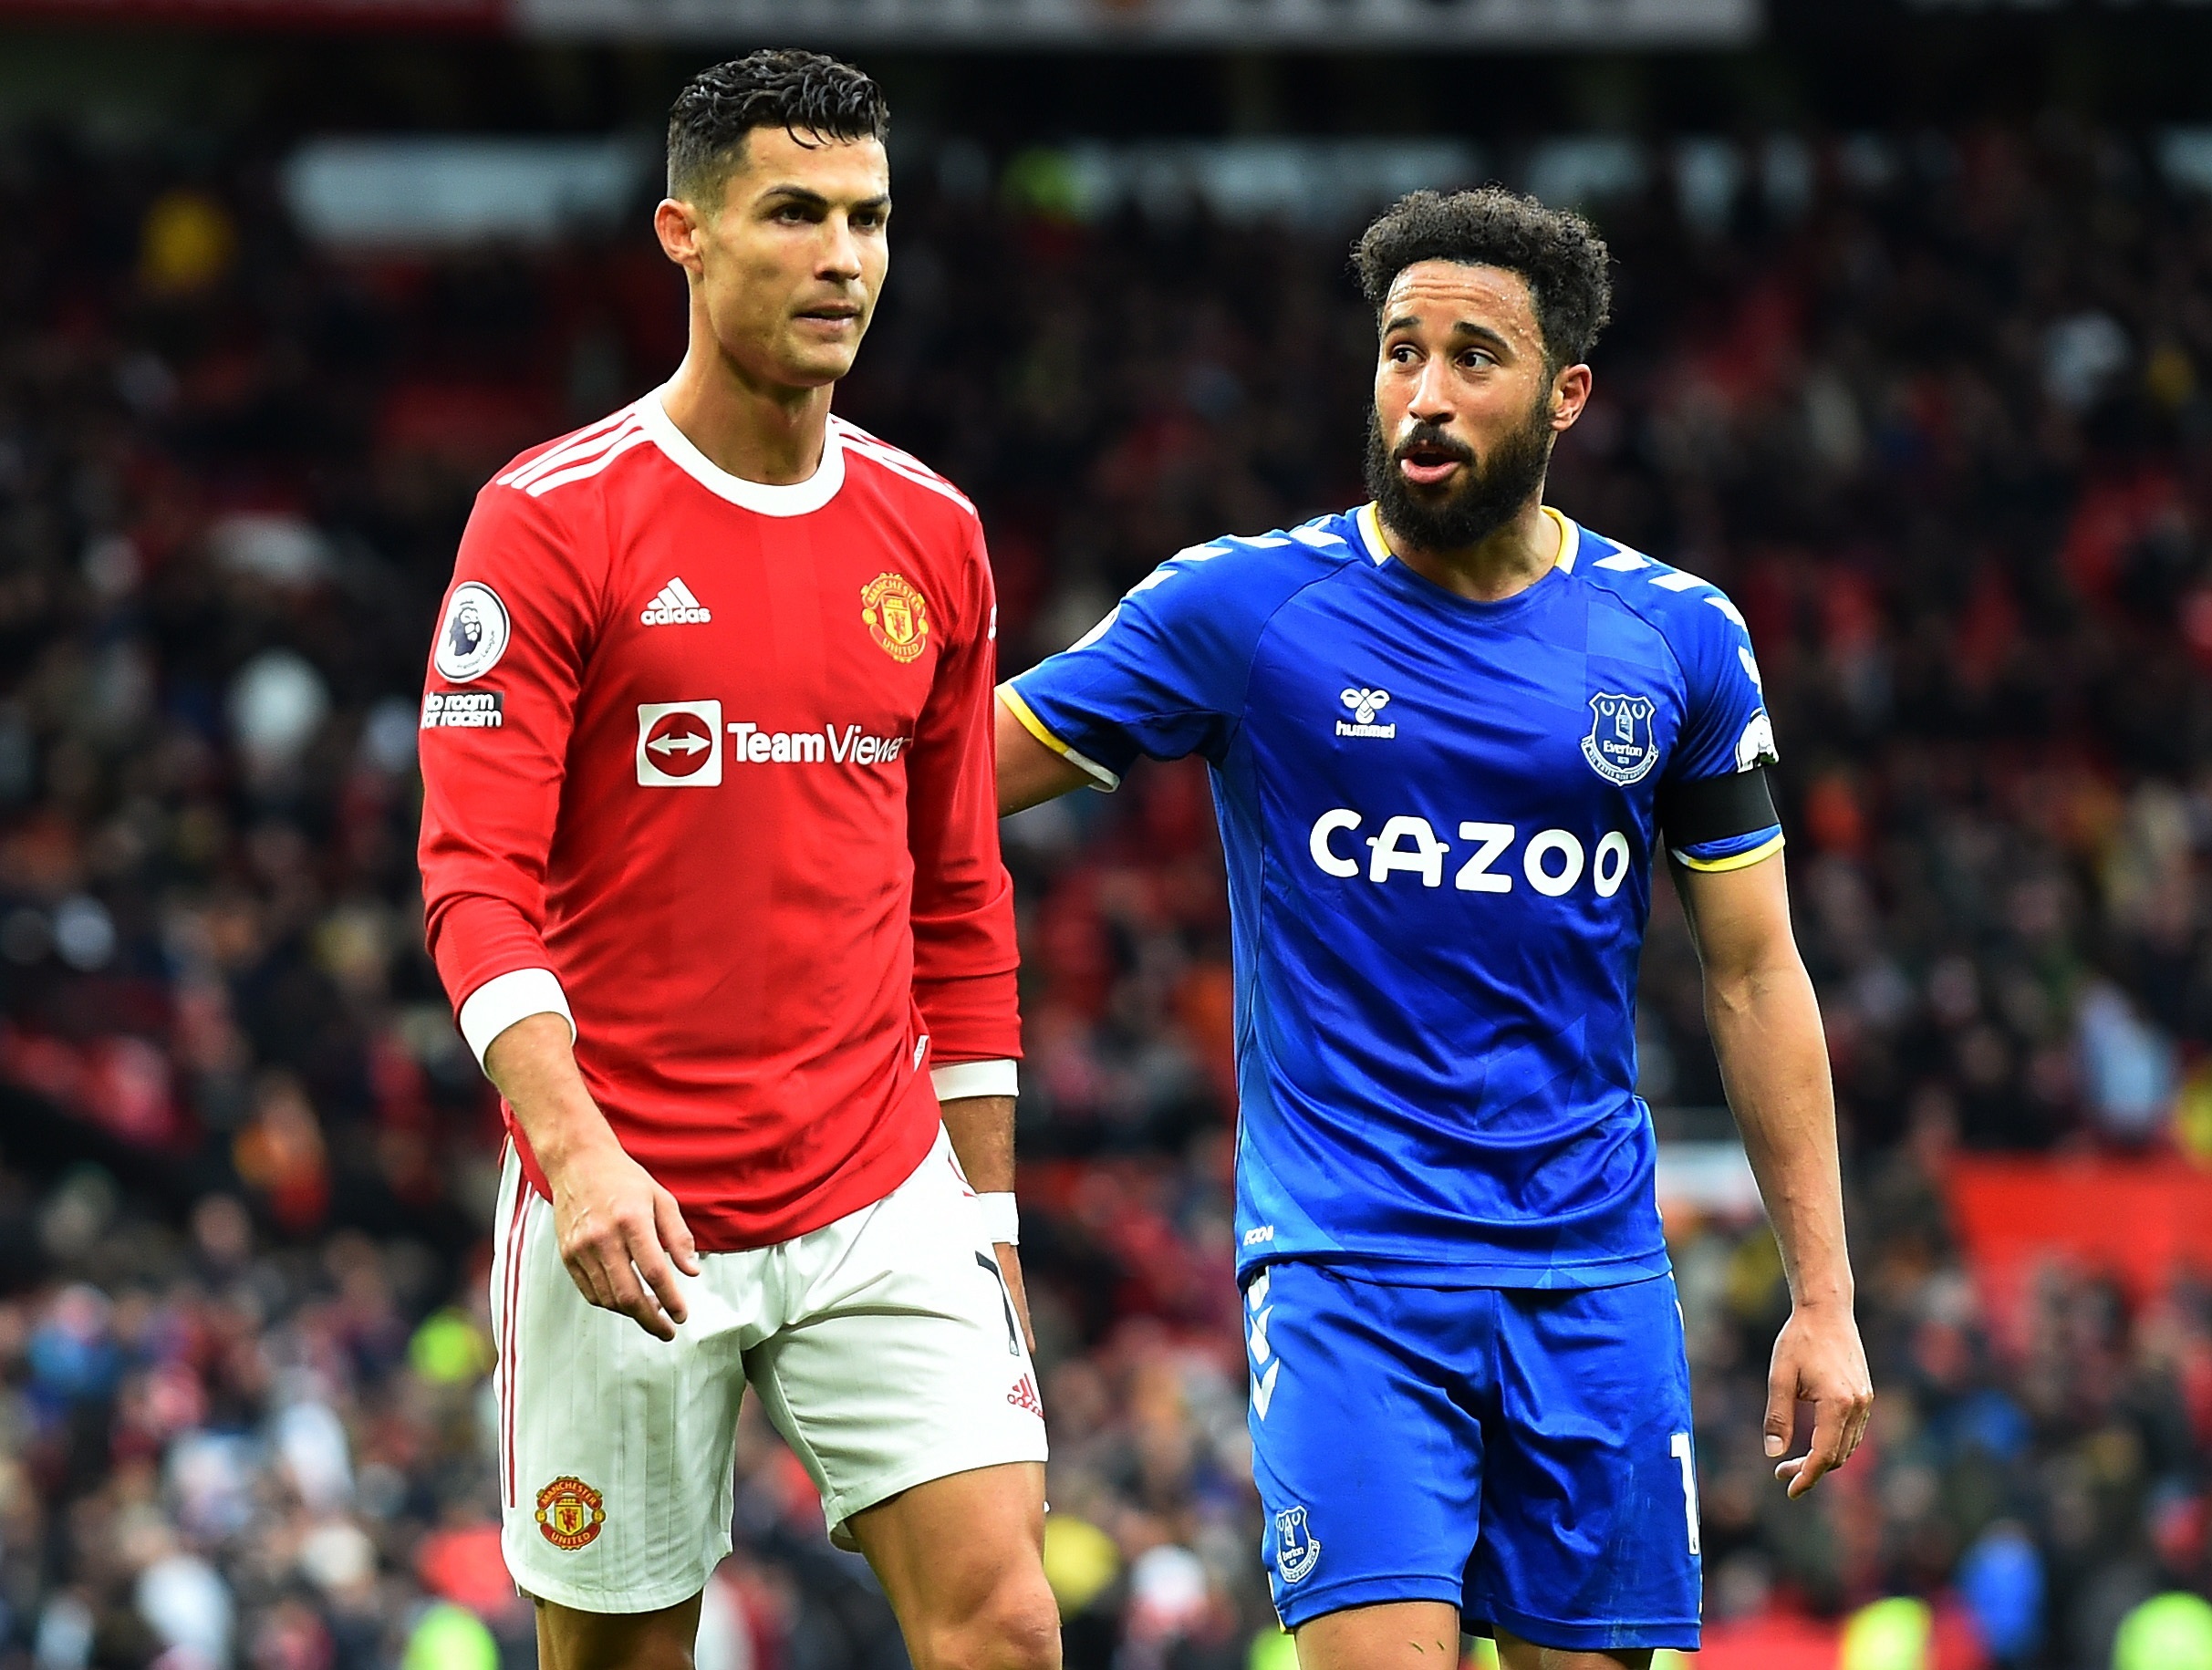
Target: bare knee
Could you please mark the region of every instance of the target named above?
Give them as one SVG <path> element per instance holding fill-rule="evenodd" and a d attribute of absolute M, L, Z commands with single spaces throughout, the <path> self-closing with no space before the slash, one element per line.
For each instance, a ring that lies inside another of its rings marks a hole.
<path fill-rule="evenodd" d="M 1054 1600 L 1039 1572 L 1001 1583 L 986 1601 L 961 1616 L 935 1620 L 921 1632 L 921 1650 L 915 1654 L 915 1670 L 1061 1670 L 1060 1619 Z"/>

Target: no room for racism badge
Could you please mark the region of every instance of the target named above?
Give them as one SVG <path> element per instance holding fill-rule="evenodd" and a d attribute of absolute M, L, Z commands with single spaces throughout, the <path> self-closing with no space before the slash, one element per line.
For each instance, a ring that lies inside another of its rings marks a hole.
<path fill-rule="evenodd" d="M 537 1494 L 535 1519 L 546 1541 L 567 1551 L 581 1549 L 597 1538 L 606 1520 L 602 1494 L 575 1476 L 560 1476 L 546 1485 Z"/>

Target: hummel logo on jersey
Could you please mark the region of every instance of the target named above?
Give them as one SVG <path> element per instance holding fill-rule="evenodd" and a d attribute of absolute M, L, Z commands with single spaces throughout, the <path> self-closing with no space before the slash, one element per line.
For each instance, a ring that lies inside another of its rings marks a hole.
<path fill-rule="evenodd" d="M 642 625 L 706 624 L 711 620 L 711 611 L 701 604 L 680 577 L 673 577 L 640 614 Z"/>
<path fill-rule="evenodd" d="M 1344 689 L 1340 700 L 1353 714 L 1355 722 L 1336 721 L 1334 733 L 1341 737 L 1361 737 L 1395 738 L 1397 726 L 1393 723 L 1386 725 L 1375 723 L 1378 711 L 1392 700 L 1386 690 L 1359 687 Z"/>

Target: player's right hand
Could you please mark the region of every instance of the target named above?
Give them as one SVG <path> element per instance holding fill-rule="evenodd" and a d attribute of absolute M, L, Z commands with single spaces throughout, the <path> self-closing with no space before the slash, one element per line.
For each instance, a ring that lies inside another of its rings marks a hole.
<path fill-rule="evenodd" d="M 591 1304 L 625 1314 L 658 1338 L 670 1341 L 688 1313 L 675 1272 L 695 1277 L 701 1272 L 695 1245 L 674 1197 L 612 1140 L 569 1158 L 556 1173 L 549 1168 L 557 1242 L 562 1260 L 580 1291 Z"/>

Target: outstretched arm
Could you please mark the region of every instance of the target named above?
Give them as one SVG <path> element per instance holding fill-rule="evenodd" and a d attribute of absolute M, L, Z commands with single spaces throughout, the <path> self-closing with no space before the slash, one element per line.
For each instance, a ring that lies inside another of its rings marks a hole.
<path fill-rule="evenodd" d="M 1823 1029 L 1814 993 L 1791 935 L 1783 859 L 1777 854 L 1740 869 L 1706 873 L 1677 864 L 1672 871 L 1703 963 L 1706 1014 L 1728 1094 L 1781 1254 L 1793 1305 L 1771 1362 L 1765 1448 L 1794 1499 L 1854 1452 L 1869 1420 L 1874 1393 L 1854 1313 L 1854 1289 L 1845 1241 L 1833 1101 Z M 1814 1405 L 1814 1426 L 1808 1455 L 1782 1460 L 1801 1401 Z"/>
<path fill-rule="evenodd" d="M 1054 751 L 1026 728 L 1002 699 L 994 702 L 998 809 L 1002 817 L 1092 783 L 1095 779 L 1064 754 Z"/>

